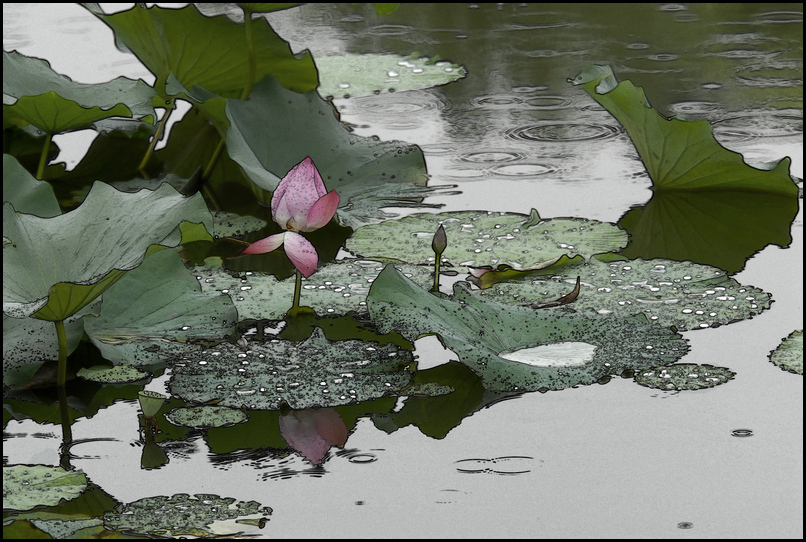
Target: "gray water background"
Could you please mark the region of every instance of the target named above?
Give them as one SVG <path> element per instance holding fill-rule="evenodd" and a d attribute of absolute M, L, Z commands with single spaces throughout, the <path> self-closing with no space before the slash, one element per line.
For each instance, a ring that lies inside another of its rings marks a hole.
<path fill-rule="evenodd" d="M 170 465 L 157 471 L 141 471 L 136 426 L 119 421 L 135 419 L 136 403 L 119 403 L 73 425 L 75 465 L 115 498 L 125 502 L 159 494 L 211 492 L 271 506 L 275 512 L 265 531 L 267 537 L 432 537 L 803 538 L 803 380 L 771 365 L 766 356 L 794 329 L 803 329 L 803 243 L 801 210 L 792 226 L 793 244 L 787 249 L 770 246 L 751 259 L 735 279 L 773 293 L 774 306 L 757 318 L 718 328 L 684 333 L 692 349 L 681 361 L 729 367 L 738 374 L 729 384 L 694 393 L 658 392 L 624 380 L 548 394 L 534 393 L 493 405 L 467 418 L 441 441 L 425 437 L 412 425 L 388 435 L 360 419 L 342 454 L 334 454 L 316 476 L 301 457 L 284 460 L 282 479 L 276 459 L 254 457 L 216 466 L 201 439 L 178 444 L 169 451 Z M 592 63 L 611 63 L 619 76 L 642 85 L 656 110 L 711 120 L 720 141 L 753 162 L 792 157 L 792 174 L 802 178 L 802 4 L 405 4 L 393 14 L 379 18 L 368 5 L 310 4 L 268 16 L 273 26 L 297 51 L 307 47 L 316 56 L 339 52 L 437 55 L 468 67 L 468 78 L 440 88 L 334 100 L 344 120 L 359 134 L 420 144 L 425 153 L 431 185 L 456 184 L 462 194 L 429 198 L 447 210 L 480 209 L 528 213 L 534 206 L 544 217 L 576 216 L 614 222 L 632 206 L 647 202 L 651 185 L 627 137 L 595 129 L 614 123 L 583 91 L 564 82 Z M 70 4 L 4 4 L 4 48 L 48 59 L 55 70 L 81 82 L 100 82 L 122 75 L 152 79 L 136 59 L 114 49 L 111 31 L 81 8 Z M 58 464 L 59 428 L 11 420 L 4 436 L 4 462 Z M 462 473 L 457 460 L 515 457 L 520 475 L 501 475 L 490 460 L 490 472 Z M 75 164 L 93 135 L 84 132 L 56 138 L 68 164 Z M 417 341 L 421 365 L 442 363 L 451 357 L 434 339 Z M 555 141 L 519 137 L 534 134 L 563 134 Z M 752 428 L 751 438 L 733 438 L 732 429 Z M 147 388 L 164 392 L 164 378 Z M 559 129 L 541 132 L 537 127 L 554 124 Z"/>

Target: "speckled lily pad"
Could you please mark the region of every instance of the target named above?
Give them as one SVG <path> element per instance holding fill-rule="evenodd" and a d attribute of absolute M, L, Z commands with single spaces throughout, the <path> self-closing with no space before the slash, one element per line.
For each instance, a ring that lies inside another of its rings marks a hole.
<path fill-rule="evenodd" d="M 573 286 L 577 276 L 581 277 L 579 296 L 567 309 L 589 316 L 626 316 L 642 313 L 653 321 L 665 326 L 674 326 L 681 331 L 714 327 L 750 318 L 771 306 L 771 295 L 757 288 L 743 285 L 718 268 L 699 264 L 662 259 L 603 262 L 594 257 L 588 263 L 559 267 L 554 275 L 523 279 L 518 281 L 497 283 L 488 289 L 473 292 L 477 295 L 494 298 L 498 301 L 526 305 L 542 303 L 563 295 Z"/>
<path fill-rule="evenodd" d="M 696 390 L 713 387 L 725 383 L 734 377 L 735 373 L 726 368 L 707 365 L 685 364 L 678 364 L 669 366 L 663 366 L 637 371 L 634 377 L 635 382 L 643 386 L 667 391 L 690 390 Z"/>
<path fill-rule="evenodd" d="M 781 344 L 770 354 L 770 361 L 782 369 L 795 374 L 803 375 L 803 334 L 802 330 L 796 330 L 783 340 Z"/>
<path fill-rule="evenodd" d="M 400 395 L 409 385 L 412 375 L 402 367 L 413 360 L 413 354 L 394 345 L 352 340 L 332 342 L 326 339 L 322 330 L 317 328 L 309 339 L 300 343 L 276 339 L 263 344 L 250 343 L 246 350 L 227 343 L 196 354 L 189 354 L 175 365 L 170 387 L 173 394 L 188 402 L 205 403 L 216 400 L 218 405 L 236 408 L 277 410 L 284 401 L 293 409 L 346 405 L 380 397 Z"/>
<path fill-rule="evenodd" d="M 447 247 L 442 255 L 443 261 L 454 266 L 481 266 L 506 264 L 517 269 L 527 268 L 565 255 L 573 257 L 579 254 L 586 258 L 595 254 L 616 251 L 626 246 L 628 239 L 627 233 L 613 224 L 581 218 L 558 218 L 542 220 L 535 210 L 530 217 L 521 214 L 478 211 L 463 211 L 435 214 L 415 214 L 399 220 L 391 220 L 357 229 L 344 246 L 359 257 L 384 260 L 399 260 L 417 264 L 434 263 L 434 253 L 431 247 L 433 236 L 441 223 L 447 235 Z"/>
<path fill-rule="evenodd" d="M 244 411 L 232 408 L 219 406 L 211 406 L 207 406 L 175 408 L 166 414 L 166 418 L 175 425 L 196 428 L 202 428 L 223 427 L 232 425 L 246 421 L 248 417 Z"/>
<path fill-rule="evenodd" d="M 151 537 L 167 538 L 178 537 L 221 537 L 227 534 L 234 535 L 243 529 L 237 529 L 229 533 L 223 533 L 211 526 L 216 523 L 235 519 L 241 526 L 245 523 L 244 519 L 266 520 L 273 510 L 254 501 L 244 502 L 209 494 L 198 494 L 192 497 L 186 494 L 176 494 L 169 497 L 165 496 L 149 497 L 118 506 L 115 510 L 104 513 L 104 522 L 107 528 L 114 530 Z"/>
<path fill-rule="evenodd" d="M 96 367 L 83 368 L 77 372 L 77 376 L 87 380 L 105 383 L 120 383 L 133 382 L 150 377 L 150 374 L 135 367 L 128 365 L 120 365 L 115 367 L 95 366 Z"/>
<path fill-rule="evenodd" d="M 80 471 L 68 471 L 62 468 L 43 465 L 14 465 L 3 467 L 3 508 L 10 510 L 30 510 L 38 506 L 54 506 L 63 501 L 68 501 L 77 497 L 86 489 L 88 482 L 84 473 Z"/>

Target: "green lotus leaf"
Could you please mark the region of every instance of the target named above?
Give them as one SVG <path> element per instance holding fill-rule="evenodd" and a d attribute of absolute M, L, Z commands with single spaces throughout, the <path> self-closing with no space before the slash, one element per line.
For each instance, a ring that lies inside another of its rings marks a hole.
<path fill-rule="evenodd" d="M 573 287 L 578 275 L 581 279 L 581 290 L 576 300 L 565 309 L 590 317 L 600 316 L 616 316 L 620 317 L 643 314 L 651 321 L 664 326 L 674 326 L 681 331 L 714 327 L 750 318 L 770 307 L 771 295 L 757 288 L 740 284 L 720 269 L 694 263 L 660 259 L 604 262 L 594 257 L 587 263 L 556 268 L 552 276 L 522 279 L 516 282 L 503 282 L 473 294 L 495 299 L 499 302 L 533 305 L 550 301 L 568 293 Z"/>
<path fill-rule="evenodd" d="M 88 318 L 85 322 L 86 332 L 105 358 L 116 363 L 148 364 L 163 360 L 167 352 L 176 352 L 182 349 L 179 345 L 169 348 L 169 342 L 185 342 L 191 339 L 223 339 L 232 332 L 238 319 L 238 313 L 229 297 L 218 292 L 204 293 L 193 274 L 187 270 L 176 251 L 163 250 L 147 257 L 139 267 L 129 272 L 103 294 L 103 305 L 98 318 Z M 131 302 L 135 294 L 137 303 Z"/>
<path fill-rule="evenodd" d="M 241 320 L 283 320 L 290 307 L 295 287 L 295 276 L 278 281 L 273 275 L 249 272 L 234 276 L 220 267 L 220 263 L 209 259 L 204 266 L 197 266 L 193 270 L 205 294 L 226 293 L 231 297 Z M 367 313 L 366 298 L 371 284 L 384 267 L 379 262 L 358 260 L 342 260 L 321 266 L 314 274 L 302 281 L 301 305 L 312 307 L 318 315 L 355 313 L 363 314 Z M 433 269 L 406 265 L 399 268 L 423 287 L 433 283 Z"/>
<path fill-rule="evenodd" d="M 629 80 L 618 83 L 611 66 L 589 66 L 569 83 L 580 85 L 624 127 L 631 139 L 652 180 L 654 190 L 740 190 L 784 194 L 795 198 L 798 189 L 789 176 L 790 158 L 784 158 L 769 170 L 756 169 L 746 164 L 740 154 L 722 147 L 714 138 L 711 125 L 705 120 L 691 122 L 666 118 L 652 108 L 642 88 L 636 86 Z"/>
<path fill-rule="evenodd" d="M 797 374 L 803 375 L 803 334 L 802 330 L 795 330 L 788 337 L 784 338 L 780 345 L 772 352 L 769 357 L 771 362 L 786 371 Z"/>
<path fill-rule="evenodd" d="M 609 376 L 643 367 L 671 364 L 685 354 L 689 347 L 679 334 L 650 323 L 643 314 L 624 319 L 591 318 L 548 310 L 536 310 L 503 304 L 472 295 L 466 283 L 456 283 L 452 298 L 438 297 L 424 290 L 402 275 L 392 265 L 388 265 L 373 283 L 368 299 L 370 316 L 382 332 L 395 329 L 411 341 L 422 334 L 438 334 L 443 344 L 457 354 L 459 360 L 480 376 L 486 389 L 500 391 L 558 390 L 577 385 L 591 384 Z"/>
<path fill-rule="evenodd" d="M 30 214 L 45 218 L 56 216 L 62 213 L 60 206 L 52 188 L 48 182 L 35 179 L 12 155 L 3 154 L 3 196 L 4 202 L 10 202 L 17 212 Z"/>
<path fill-rule="evenodd" d="M 117 384 L 118 383 L 136 382 L 150 377 L 150 374 L 135 367 L 130 365 L 120 365 L 113 367 L 99 366 L 84 368 L 80 369 L 76 374 L 83 379 L 96 382 Z"/>
<path fill-rule="evenodd" d="M 31 124 L 46 133 L 53 134 L 91 127 L 94 122 L 111 117 L 133 117 L 153 122 L 155 117 L 152 99 L 155 95 L 154 89 L 141 80 L 133 80 L 121 77 L 107 83 L 85 84 L 73 82 L 70 78 L 54 72 L 47 61 L 19 54 L 15 51 L 3 52 L 4 63 L 4 125 L 9 123 L 21 126 Z"/>
<path fill-rule="evenodd" d="M 558 218 L 541 220 L 535 210 L 529 218 L 522 214 L 478 211 L 460 211 L 435 214 L 422 213 L 359 228 L 345 244 L 346 249 L 363 258 L 386 260 L 402 260 L 416 264 L 434 264 L 434 253 L 431 247 L 433 236 L 441 223 L 446 233 L 448 244 L 441 257 L 451 265 L 476 267 L 505 264 L 521 270 L 566 255 L 570 257 L 581 255 L 586 258 L 596 254 L 619 250 L 627 245 L 627 233 L 612 224 L 580 218 Z"/>
<path fill-rule="evenodd" d="M 226 427 L 246 421 L 248 417 L 244 411 L 232 408 L 219 406 L 202 406 L 198 407 L 187 407 L 175 408 L 165 415 L 166 419 L 173 424 L 186 427 L 197 428 Z"/>
<path fill-rule="evenodd" d="M 135 193 L 122 193 L 103 183 L 95 182 L 81 207 L 65 214 L 49 218 L 17 213 L 10 203 L 4 203 L 4 289 L 4 313 L 16 317 L 34 316 L 46 320 L 63 320 L 89 303 L 129 270 L 140 264 L 149 246 L 158 243 L 175 246 L 179 242 L 177 225 L 184 220 L 211 226 L 210 214 L 201 196 L 183 197 L 166 183 L 155 191 L 142 190 Z"/>
<path fill-rule="evenodd" d="M 104 513 L 104 524 L 109 529 L 149 537 L 183 538 L 188 536 L 203 538 L 210 538 L 243 535 L 242 528 L 245 523 L 239 523 L 238 532 L 224 533 L 210 526 L 215 522 L 223 522 L 229 520 L 237 520 L 265 518 L 272 514 L 272 509 L 254 501 L 245 502 L 210 494 L 199 494 L 192 496 L 185 494 L 175 494 L 171 496 L 148 497 L 129 503 L 121 504 L 111 511 Z"/>
<path fill-rule="evenodd" d="M 391 54 L 345 54 L 316 57 L 316 64 L 320 74 L 320 85 L 318 90 L 321 95 L 340 97 L 347 94 L 352 97 L 377 94 L 383 91 L 398 91 L 424 89 L 446 84 L 465 77 L 467 72 L 462 66 L 446 61 L 433 62 L 426 58 L 407 57 Z"/>
<path fill-rule="evenodd" d="M 308 340 L 299 343 L 281 340 L 273 340 L 264 344 L 250 343 L 246 349 L 227 343 L 196 353 L 186 353 L 181 361 L 176 362 L 170 384 L 171 393 L 188 402 L 205 403 L 215 400 L 217 405 L 254 410 L 277 410 L 285 402 L 293 409 L 346 405 L 380 397 L 398 395 L 411 382 L 411 373 L 402 370 L 402 366 L 412 361 L 413 357 L 410 351 L 398 349 L 395 345 L 353 340 L 331 342 L 326 339 L 321 328 L 317 328 Z"/>
<path fill-rule="evenodd" d="M 79 496 L 87 487 L 88 482 L 84 473 L 80 471 L 68 471 L 62 468 L 42 465 L 14 465 L 3 467 L 3 508 L 9 510 L 30 510 L 39 506 L 56 506 L 62 502 L 71 500 Z"/>
<path fill-rule="evenodd" d="M 239 237 L 251 232 L 257 231 L 263 228 L 267 225 L 266 221 L 262 219 L 250 216 L 244 216 L 221 211 L 212 212 L 213 216 L 213 229 L 212 234 L 215 239 L 227 237 Z"/>
<path fill-rule="evenodd" d="M 379 208 L 417 203 L 422 197 L 426 180 L 424 159 L 419 147 L 399 142 L 384 142 L 351 134 L 339 121 L 332 105 L 314 92 L 299 94 L 285 89 L 273 77 L 267 77 L 255 85 L 248 100 L 228 100 L 226 111 L 230 124 L 226 139 L 229 156 L 240 165 L 251 180 L 262 189 L 273 193 L 283 176 L 306 157 L 310 155 L 329 191 L 336 190 L 341 198 L 337 216 L 343 224 L 353 227 L 387 216 Z M 367 200 L 372 200 L 374 210 L 369 207 Z"/>
<path fill-rule="evenodd" d="M 193 5 L 178 9 L 155 7 L 145 8 L 138 4 L 133 9 L 109 15 L 104 13 L 95 5 L 89 5 L 89 9 L 114 31 L 118 47 L 134 54 L 157 78 L 156 89 L 163 89 L 171 76 L 187 90 L 199 86 L 214 94 L 225 97 L 240 97 L 245 87 L 251 82 L 257 81 L 270 74 L 276 77 L 283 86 L 298 92 L 306 92 L 315 89 L 318 83 L 317 72 L 309 52 L 294 56 L 288 44 L 276 34 L 265 19 L 259 18 L 252 21 L 253 45 L 256 59 L 255 72 L 250 73 L 246 28 L 225 16 L 205 17 Z"/>
<path fill-rule="evenodd" d="M 708 365 L 684 364 L 675 364 L 675 365 L 655 367 L 637 371 L 634 377 L 635 382 L 643 386 L 667 391 L 696 390 L 713 387 L 725 383 L 734 377 L 735 373 L 725 368 Z"/>

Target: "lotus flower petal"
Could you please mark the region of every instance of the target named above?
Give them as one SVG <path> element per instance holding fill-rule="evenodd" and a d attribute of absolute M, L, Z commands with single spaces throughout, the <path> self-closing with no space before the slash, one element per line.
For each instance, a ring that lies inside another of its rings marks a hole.
<path fill-rule="evenodd" d="M 270 252 L 280 247 L 284 241 L 285 233 L 281 233 L 279 234 L 275 234 L 262 239 L 251 244 L 241 253 L 243 254 L 262 254 Z"/>
<path fill-rule="evenodd" d="M 308 214 L 320 198 L 328 194 L 323 181 L 313 162 L 309 157 L 302 161 L 290 170 L 279 184 L 272 197 L 271 206 L 273 220 L 284 228 L 297 231 L 311 231 L 307 226 Z"/>
<path fill-rule="evenodd" d="M 324 196 L 317 200 L 308 213 L 307 218 L 307 224 L 305 228 L 300 228 L 300 231 L 313 231 L 327 225 L 336 213 L 340 198 L 337 192 L 333 191 L 328 193 Z"/>
<path fill-rule="evenodd" d="M 318 254 L 312 244 L 304 237 L 297 233 L 289 231 L 285 233 L 284 246 L 285 252 L 295 267 L 303 276 L 307 278 L 316 271 L 318 264 Z"/>

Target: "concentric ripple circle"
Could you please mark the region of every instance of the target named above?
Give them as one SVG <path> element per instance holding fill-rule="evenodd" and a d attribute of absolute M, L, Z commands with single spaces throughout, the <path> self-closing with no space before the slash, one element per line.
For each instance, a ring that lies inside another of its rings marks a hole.
<path fill-rule="evenodd" d="M 608 139 L 619 135 L 622 131 L 621 127 L 608 125 L 595 124 L 561 123 L 550 123 L 524 126 L 505 131 L 506 137 L 517 140 L 548 142 L 572 142 Z"/>

